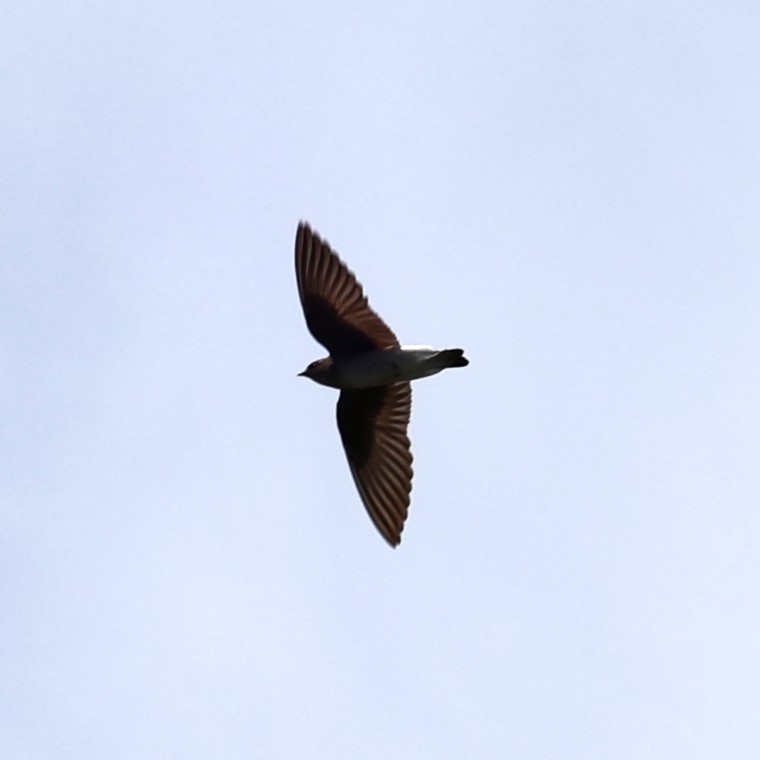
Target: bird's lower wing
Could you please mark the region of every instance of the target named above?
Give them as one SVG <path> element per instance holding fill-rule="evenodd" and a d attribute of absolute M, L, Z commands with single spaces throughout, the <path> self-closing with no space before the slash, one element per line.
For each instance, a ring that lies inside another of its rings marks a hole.
<path fill-rule="evenodd" d="M 412 482 L 412 457 L 407 430 L 411 409 L 411 387 L 409 383 L 399 383 L 392 385 L 366 389 L 341 391 L 337 407 L 337 423 L 352 475 L 368 514 L 379 531 L 392 547 L 398 545 L 408 512 Z"/>

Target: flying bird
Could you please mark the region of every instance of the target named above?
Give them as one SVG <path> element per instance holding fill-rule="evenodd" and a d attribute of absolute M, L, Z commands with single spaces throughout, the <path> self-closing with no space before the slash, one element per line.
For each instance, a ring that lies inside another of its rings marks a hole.
<path fill-rule="evenodd" d="M 427 346 L 401 346 L 395 334 L 370 306 L 356 277 L 326 242 L 305 223 L 298 224 L 295 246 L 295 265 L 298 290 L 307 326 L 313 337 L 328 350 L 329 356 L 313 362 L 299 375 L 340 390 L 337 406 L 337 425 L 353 478 L 364 505 L 372 521 L 385 540 L 393 547 L 399 544 L 410 501 L 412 478 L 412 457 L 407 430 L 411 409 L 411 381 L 435 374 L 446 368 L 468 366 L 462 349 L 437 350 Z"/>

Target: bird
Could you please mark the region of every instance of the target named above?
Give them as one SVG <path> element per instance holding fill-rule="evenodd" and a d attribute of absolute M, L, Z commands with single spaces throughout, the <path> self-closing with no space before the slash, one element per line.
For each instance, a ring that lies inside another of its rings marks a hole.
<path fill-rule="evenodd" d="M 325 240 L 305 222 L 298 223 L 295 244 L 295 265 L 298 291 L 308 331 L 329 352 L 328 356 L 312 362 L 299 374 L 320 384 L 341 390 L 337 404 L 337 426 L 354 482 L 371 521 L 389 545 L 394 548 L 399 544 L 409 508 L 413 474 L 410 442 L 407 433 L 411 410 L 411 381 L 433 375 L 447 368 L 468 366 L 463 349 L 438 350 L 428 346 L 401 346 L 395 334 L 371 307 L 357 278 Z"/>

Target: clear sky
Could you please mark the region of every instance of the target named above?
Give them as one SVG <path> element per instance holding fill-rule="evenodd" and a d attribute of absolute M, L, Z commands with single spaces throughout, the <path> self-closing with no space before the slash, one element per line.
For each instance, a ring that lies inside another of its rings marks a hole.
<path fill-rule="evenodd" d="M 0 756 L 14 760 L 353 758 L 577 760 L 757 759 L 760 738 L 760 7 L 750 0 L 581 2 L 165 2 L 5 3 L 0 20 Z M 336 393 L 295 375 L 324 352 L 307 333 L 294 284 L 293 243 L 298 219 L 306 219 L 337 248 L 402 342 L 465 348 L 472 364 L 415 384 L 411 427 L 415 472 L 412 506 L 401 546 L 391 551 L 368 520 L 349 475 L 334 421 Z"/>

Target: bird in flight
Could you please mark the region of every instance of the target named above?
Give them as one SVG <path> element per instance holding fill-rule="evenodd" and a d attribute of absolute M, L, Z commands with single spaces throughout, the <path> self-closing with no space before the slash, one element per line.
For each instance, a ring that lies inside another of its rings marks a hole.
<path fill-rule="evenodd" d="M 412 474 L 412 457 L 407 430 L 411 408 L 411 381 L 435 374 L 446 368 L 468 366 L 462 349 L 437 350 L 427 346 L 401 346 L 395 334 L 370 306 L 355 276 L 326 242 L 305 223 L 298 224 L 295 246 L 295 264 L 298 290 L 308 329 L 314 338 L 328 350 L 329 356 L 312 362 L 300 375 L 327 386 L 340 389 L 337 411 L 337 424 L 352 476 L 370 518 L 385 540 L 393 547 L 399 544 L 410 501 Z"/>

